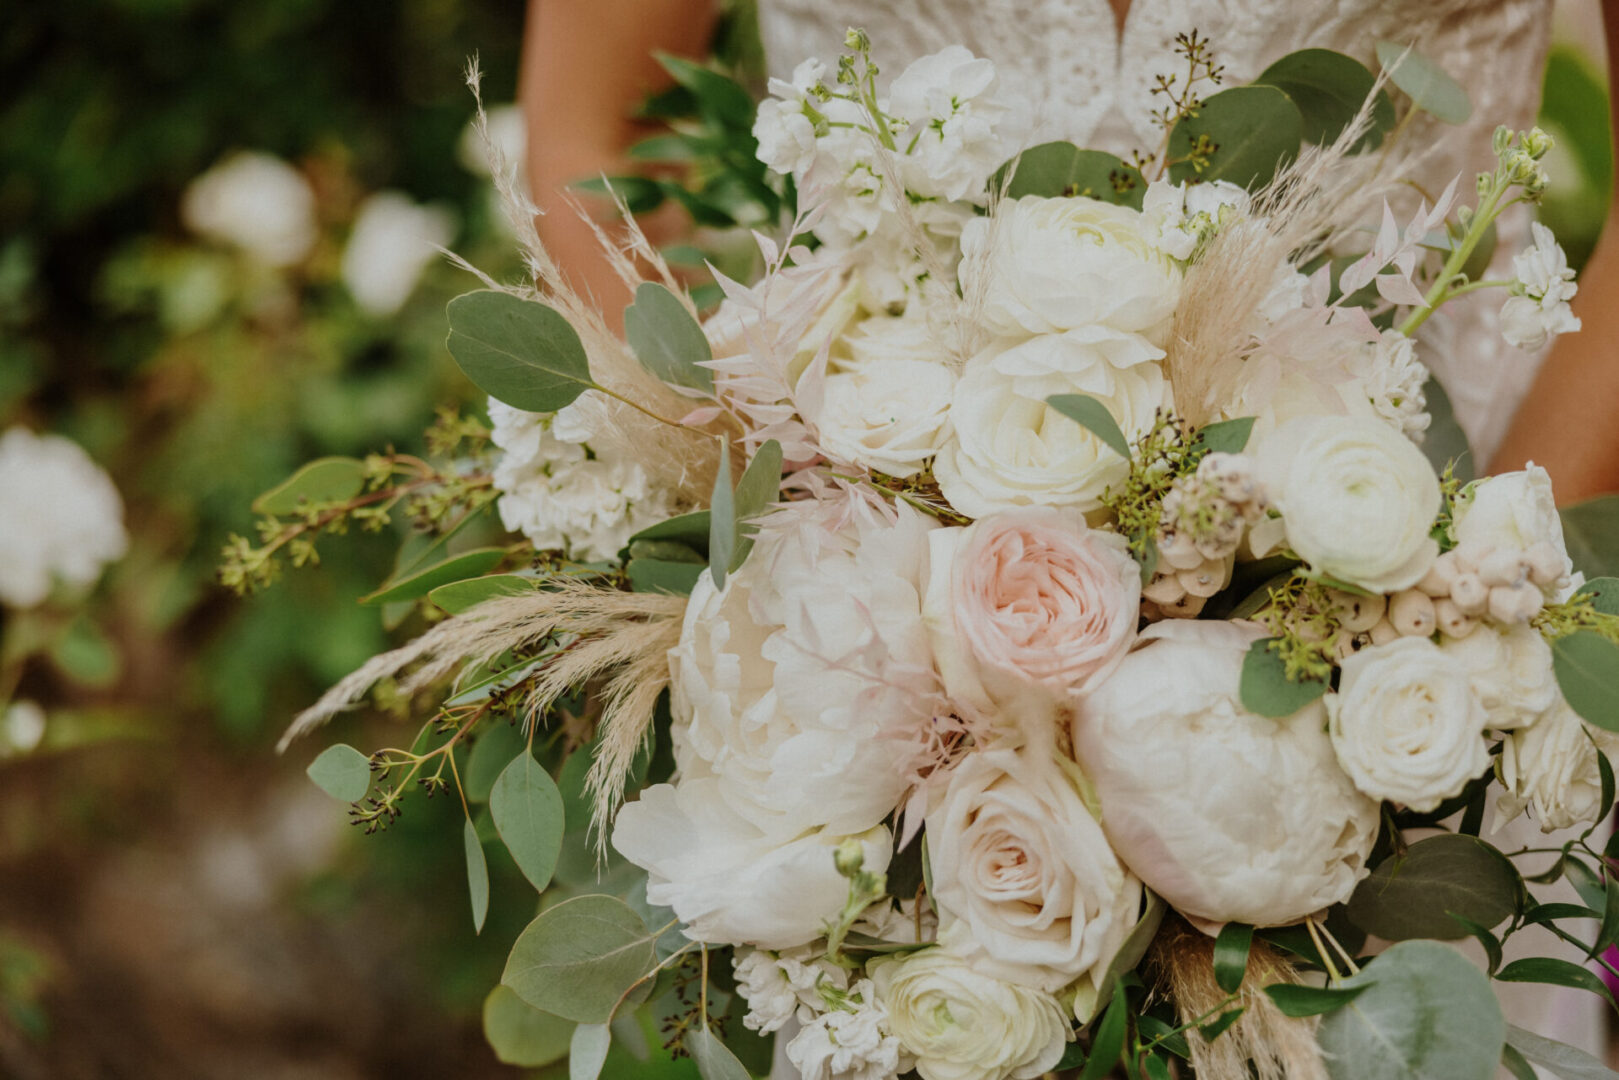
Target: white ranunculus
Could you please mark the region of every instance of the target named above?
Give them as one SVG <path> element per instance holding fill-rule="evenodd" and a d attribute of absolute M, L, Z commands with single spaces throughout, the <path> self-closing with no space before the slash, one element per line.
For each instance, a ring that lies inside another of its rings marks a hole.
<path fill-rule="evenodd" d="M 915 1068 L 924 1080 L 1031 1080 L 1050 1070 L 1060 1059 L 1070 1036 L 1071 1022 L 1056 998 L 1048 993 L 995 978 L 981 971 L 950 946 L 926 949 L 899 959 L 885 959 L 869 965 L 878 999 L 887 1010 L 889 1029 L 915 1059 Z"/>
<path fill-rule="evenodd" d="M 301 173 L 281 159 L 263 152 L 242 152 L 233 155 L 192 180 L 181 197 L 181 219 L 194 233 L 235 246 L 269 267 L 284 267 L 300 262 L 314 246 L 318 235 L 314 191 Z"/>
<path fill-rule="evenodd" d="M 1575 273 L 1568 265 L 1566 256 L 1549 228 L 1537 221 L 1531 224 L 1533 244 L 1513 258 L 1515 277 L 1511 295 L 1503 304 L 1499 320 L 1503 335 L 1510 344 L 1528 350 L 1539 350 L 1555 335 L 1580 330 L 1581 322 L 1572 313 L 1569 302 L 1576 294 Z"/>
<path fill-rule="evenodd" d="M 1071 506 L 1083 510 L 1096 509 L 1105 490 L 1126 478 L 1130 464 L 1085 427 L 1048 407 L 1046 397 L 1057 394 L 1088 394 L 1106 406 L 1128 440 L 1151 430 L 1160 409 L 1172 407 L 1171 386 L 1156 362 L 1163 354 L 1140 335 L 1097 326 L 1033 338 L 1014 345 L 999 344 L 974 357 L 957 383 L 951 408 L 949 431 L 935 461 L 934 473 L 948 502 L 967 516 L 978 517 L 1023 505 Z"/>
<path fill-rule="evenodd" d="M 1442 504 L 1439 481 L 1430 463 L 1413 443 L 1381 420 L 1354 416 L 1325 416 L 1291 420 L 1260 441 L 1255 453 L 1268 500 L 1281 514 L 1288 544 L 1311 568 L 1373 592 L 1386 593 L 1409 587 L 1421 578 L 1439 551 L 1430 534 Z"/>
<path fill-rule="evenodd" d="M 1339 692 L 1327 696 L 1332 743 L 1342 767 L 1361 791 L 1374 798 L 1390 800 L 1420 811 L 1432 810 L 1490 767 L 1490 755 L 1484 732 L 1487 720 L 1484 708 L 1471 690 L 1469 669 L 1457 658 L 1423 637 L 1404 637 L 1359 651 L 1343 661 Z"/>
<path fill-rule="evenodd" d="M 1529 726 L 1557 702 L 1559 695 L 1551 649 L 1539 631 L 1524 623 L 1502 628 L 1487 622 L 1460 640 L 1444 640 L 1440 650 L 1459 661 L 1468 672 L 1472 689 L 1485 711 L 1489 730 L 1511 730 Z"/>
<path fill-rule="evenodd" d="M 454 215 L 447 207 L 418 204 L 407 195 L 397 191 L 379 191 L 367 197 L 359 206 L 342 258 L 341 273 L 345 284 L 363 311 L 379 319 L 394 314 L 410 296 L 423 269 L 454 239 Z"/>
<path fill-rule="evenodd" d="M 949 935 L 954 924 L 966 927 L 958 949 L 978 971 L 1053 992 L 1083 977 L 1088 994 L 1095 995 L 1106 970 L 1139 916 L 1142 884 L 1121 865 L 1078 790 L 1078 781 L 1044 743 L 1016 750 L 985 750 L 972 754 L 953 772 L 943 798 L 927 816 L 926 830 L 934 899 L 941 913 L 941 932 Z"/>
<path fill-rule="evenodd" d="M 981 300 L 983 324 L 992 332 L 1006 336 L 1055 333 L 1095 324 L 1155 336 L 1165 331 L 1179 298 L 1181 272 L 1177 263 L 1156 246 L 1143 215 L 1133 209 L 1082 197 L 1046 198 L 1029 196 L 1002 203 L 993 215 L 975 219 L 963 230 L 960 281 L 969 303 Z"/>
<path fill-rule="evenodd" d="M 917 195 L 951 201 L 966 199 L 981 203 L 991 175 L 1021 142 L 1023 110 L 1015 109 L 999 92 L 999 81 L 994 64 L 957 44 L 914 61 L 891 83 L 888 112 L 909 126 L 896 138 L 905 154 L 900 161 L 906 188 Z"/>
<path fill-rule="evenodd" d="M 1163 251 L 1181 261 L 1189 260 L 1201 245 L 1214 235 L 1228 218 L 1246 214 L 1252 201 L 1246 190 L 1234 184 L 1221 180 L 1190 185 L 1162 179 L 1149 184 L 1145 193 L 1142 210 L 1147 219 L 1149 234 Z"/>
<path fill-rule="evenodd" d="M 1572 563 L 1567 556 L 1561 518 L 1553 495 L 1551 478 L 1545 469 L 1530 462 L 1524 470 L 1487 477 L 1466 487 L 1455 501 L 1451 531 L 1457 543 L 1482 549 L 1497 548 L 1525 551 L 1541 542 L 1550 543 L 1563 557 L 1565 574 L 1572 573 Z"/>
<path fill-rule="evenodd" d="M 1498 800 L 1499 826 L 1529 809 L 1545 833 L 1596 821 L 1601 811 L 1601 784 L 1598 754 L 1607 757 L 1610 763 L 1619 767 L 1619 736 L 1584 722 L 1561 698 L 1531 726 L 1509 732 L 1501 745 L 1500 775 L 1505 791 Z"/>
<path fill-rule="evenodd" d="M 37 435 L 23 427 L 13 427 L 0 436 L 0 604 L 25 609 L 45 602 L 55 581 L 80 590 L 93 585 L 106 565 L 122 557 L 129 543 L 122 521 L 123 503 L 111 480 L 79 445 L 55 434 Z"/>
<path fill-rule="evenodd" d="M 1074 726 L 1076 754 L 1099 796 L 1103 827 L 1119 856 L 1142 881 L 1179 911 L 1206 924 L 1233 921 L 1265 926 L 1291 923 L 1346 899 L 1363 876 L 1379 824 L 1378 804 L 1358 792 L 1338 764 L 1325 729 L 1325 711 L 1319 701 L 1282 720 L 1249 714 L 1239 703 L 1240 674 L 1249 645 L 1265 633 L 1251 624 L 1167 621 L 1154 624 L 1106 682 L 1084 700 Z"/>
<path fill-rule="evenodd" d="M 956 379 L 923 318 L 872 317 L 860 322 L 838 342 L 836 369 L 825 378 L 820 408 L 813 417 L 823 450 L 836 458 L 901 478 L 915 475 L 936 452 L 942 436 Z"/>
<path fill-rule="evenodd" d="M 786 1057 L 799 1071 L 801 1080 L 892 1080 L 910 1064 L 898 1038 L 890 1033 L 887 1011 L 877 999 L 870 980 L 861 980 L 851 990 L 840 1008 L 831 1009 L 807 1021 L 785 1048 Z"/>

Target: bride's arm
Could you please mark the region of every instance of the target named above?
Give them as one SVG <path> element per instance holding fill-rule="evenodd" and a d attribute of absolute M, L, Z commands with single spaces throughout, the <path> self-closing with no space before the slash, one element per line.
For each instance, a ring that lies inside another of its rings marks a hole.
<path fill-rule="evenodd" d="M 1516 469 L 1531 460 L 1547 468 L 1554 478 L 1559 501 L 1566 504 L 1600 494 L 1619 491 L 1619 231 L 1612 209 L 1596 250 L 1580 276 L 1578 293 L 1572 305 L 1583 324 L 1580 332 L 1560 337 L 1519 410 L 1504 441 L 1491 464 L 1492 473 Z M 1610 1 L 1603 3 L 1611 85 L 1619 87 L 1619 4 Z"/>
<path fill-rule="evenodd" d="M 523 52 L 519 91 L 528 131 L 526 162 L 535 200 L 544 213 L 539 223 L 542 238 L 575 287 L 594 297 L 614 326 L 630 296 L 611 270 L 587 224 L 579 219 L 565 197 L 568 185 L 583 178 L 632 172 L 623 154 L 626 146 L 648 133 L 631 115 L 647 94 L 667 87 L 671 80 L 650 54 L 655 50 L 699 58 L 706 53 L 715 18 L 713 0 L 530 0 Z M 604 199 L 585 196 L 589 210 L 611 213 Z"/>

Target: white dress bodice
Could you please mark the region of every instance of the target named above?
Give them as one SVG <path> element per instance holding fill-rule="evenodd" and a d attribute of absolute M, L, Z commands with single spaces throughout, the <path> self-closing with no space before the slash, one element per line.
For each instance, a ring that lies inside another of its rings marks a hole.
<path fill-rule="evenodd" d="M 771 75 L 785 75 L 803 58 L 836 56 L 849 26 L 869 31 L 877 61 L 892 75 L 918 57 L 958 43 L 994 61 L 1007 87 L 1035 105 L 1035 142 L 1062 139 L 1121 155 L 1154 150 L 1162 136 L 1151 117 L 1165 102 L 1152 94 L 1155 76 L 1183 71 L 1184 62 L 1172 52 L 1175 36 L 1193 30 L 1209 40 L 1228 86 L 1246 84 L 1282 55 L 1307 47 L 1331 48 L 1354 56 L 1376 69 L 1373 49 L 1379 39 L 1414 44 L 1466 87 L 1474 107 L 1469 122 L 1454 127 L 1420 115 L 1406 136 L 1427 149 L 1414 180 L 1435 193 L 1459 173 L 1466 177 L 1492 164 L 1490 136 L 1497 124 L 1526 129 L 1537 112 L 1551 20 L 1551 0 L 1133 0 L 1121 29 L 1107 0 L 759 0 L 760 30 Z M 1421 355 L 1445 385 L 1480 462 L 1492 453 L 1533 377 L 1540 359 L 1504 344 L 1494 326 L 1500 298 L 1487 294 L 1457 303 L 1429 323 Z M 1511 228 L 1503 228 L 1498 258 L 1504 263 L 1520 245 Z"/>

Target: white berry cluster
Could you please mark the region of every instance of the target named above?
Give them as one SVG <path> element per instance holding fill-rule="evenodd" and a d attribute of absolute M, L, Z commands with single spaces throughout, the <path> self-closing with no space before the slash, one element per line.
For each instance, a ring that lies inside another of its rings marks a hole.
<path fill-rule="evenodd" d="M 1147 617 L 1191 618 L 1199 614 L 1207 600 L 1229 584 L 1235 555 L 1247 528 L 1263 517 L 1267 506 L 1250 460 L 1240 454 L 1212 453 L 1204 457 L 1193 474 L 1179 478 L 1164 497 L 1160 525 L 1155 538 L 1159 554 L 1159 566 L 1143 591 Z"/>

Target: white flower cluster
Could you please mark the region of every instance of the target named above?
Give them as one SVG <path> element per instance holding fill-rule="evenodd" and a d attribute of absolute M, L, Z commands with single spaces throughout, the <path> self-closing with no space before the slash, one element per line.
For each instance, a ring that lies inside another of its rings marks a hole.
<path fill-rule="evenodd" d="M 129 542 L 122 522 L 123 504 L 111 480 L 78 445 L 59 435 L 39 435 L 19 426 L 0 434 L 0 603 L 16 608 L 30 608 L 46 601 L 55 582 L 80 591 L 94 584 L 105 565 L 123 557 Z"/>
<path fill-rule="evenodd" d="M 1568 303 L 1576 294 L 1575 274 L 1550 229 L 1538 222 L 1531 223 L 1533 244 L 1512 259 L 1516 278 L 1510 295 L 1499 312 L 1502 334 L 1510 344 L 1528 350 L 1539 350 L 1555 335 L 1579 330 L 1581 323 L 1573 314 Z"/>

